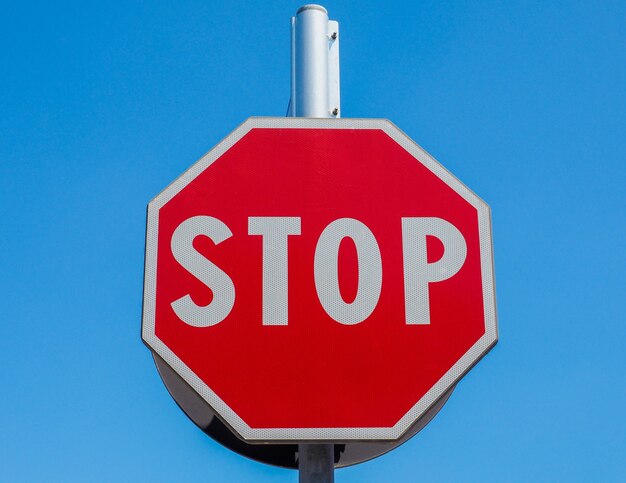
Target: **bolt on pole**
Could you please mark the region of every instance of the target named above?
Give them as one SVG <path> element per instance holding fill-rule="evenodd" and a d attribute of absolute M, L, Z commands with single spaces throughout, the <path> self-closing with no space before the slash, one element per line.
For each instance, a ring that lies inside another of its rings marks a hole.
<path fill-rule="evenodd" d="M 292 117 L 334 118 L 340 117 L 339 60 L 339 39 L 338 22 L 328 20 L 328 12 L 324 7 L 312 4 L 300 7 L 291 21 L 291 96 L 287 116 Z M 298 445 L 299 483 L 334 483 L 334 444 L 303 444 Z"/>

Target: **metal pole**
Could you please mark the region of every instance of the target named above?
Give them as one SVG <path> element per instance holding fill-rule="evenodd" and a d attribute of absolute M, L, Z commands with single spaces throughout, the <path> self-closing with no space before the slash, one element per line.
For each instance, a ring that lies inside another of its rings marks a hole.
<path fill-rule="evenodd" d="M 294 117 L 336 118 L 340 116 L 339 55 L 339 27 L 337 21 L 329 21 L 326 9 L 318 5 L 304 5 L 298 9 L 296 16 L 292 18 L 291 31 L 291 97 L 287 116 Z"/>
<path fill-rule="evenodd" d="M 296 62 L 295 69 L 296 91 L 295 117 L 316 117 L 321 118 L 330 117 L 328 96 L 328 12 L 322 7 L 317 5 L 306 5 L 297 10 L 295 26 L 295 54 Z"/>
<path fill-rule="evenodd" d="M 334 483 L 334 444 L 298 444 L 298 453 L 299 483 Z"/>
<path fill-rule="evenodd" d="M 329 21 L 326 9 L 318 5 L 305 5 L 299 8 L 291 23 L 291 96 L 288 112 L 289 117 L 305 117 L 326 118 L 339 116 L 339 83 L 338 26 L 337 22 Z M 334 483 L 334 444 L 298 444 L 299 483 Z"/>

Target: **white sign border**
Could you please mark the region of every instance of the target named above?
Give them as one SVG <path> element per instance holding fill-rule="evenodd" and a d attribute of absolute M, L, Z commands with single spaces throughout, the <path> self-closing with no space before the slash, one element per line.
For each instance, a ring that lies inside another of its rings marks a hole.
<path fill-rule="evenodd" d="M 494 268 L 491 232 L 491 215 L 489 206 L 390 121 L 383 119 L 365 119 L 343 118 L 339 119 L 250 117 L 159 194 L 148 204 L 146 244 L 142 335 L 144 342 L 181 376 L 210 406 L 220 418 L 246 441 L 257 442 L 330 441 L 336 442 L 353 441 L 384 441 L 397 440 L 416 422 L 425 414 L 432 405 L 461 379 L 496 343 L 498 339 Z M 194 179 L 251 130 L 257 128 L 308 129 L 378 129 L 383 131 L 469 203 L 477 209 L 478 217 L 485 324 L 485 333 L 393 427 L 343 428 L 252 428 L 212 390 L 155 335 L 156 295 L 156 277 L 158 234 L 158 214 L 160 209 Z"/>

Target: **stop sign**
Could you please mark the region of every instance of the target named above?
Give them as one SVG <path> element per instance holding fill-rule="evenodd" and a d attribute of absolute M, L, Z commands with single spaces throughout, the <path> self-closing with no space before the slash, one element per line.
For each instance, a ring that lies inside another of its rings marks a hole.
<path fill-rule="evenodd" d="M 142 336 L 146 344 L 190 385 L 237 435 L 248 441 L 348 441 L 397 440 L 497 342 L 497 330 L 489 207 L 479 198 L 389 121 L 372 119 L 250 118 L 149 203 Z"/>

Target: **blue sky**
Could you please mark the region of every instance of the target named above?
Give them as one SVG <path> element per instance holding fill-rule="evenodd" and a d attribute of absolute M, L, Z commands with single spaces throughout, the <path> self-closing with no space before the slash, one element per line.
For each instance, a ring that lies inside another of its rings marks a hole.
<path fill-rule="evenodd" d="M 7 481 L 297 481 L 297 473 L 249 461 L 217 445 L 193 425 L 171 400 L 140 337 L 146 203 L 249 115 L 284 116 L 289 97 L 289 19 L 301 4 L 290 2 L 113 2 L 3 2 L 0 23 L 0 346 L 0 479 Z M 624 295 L 626 287 L 626 23 L 625 2 L 332 2 L 324 4 L 340 24 L 342 109 L 344 117 L 388 117 L 492 206 L 500 336 L 500 343 L 463 379 L 442 411 L 421 433 L 392 453 L 362 465 L 337 471 L 336 481 L 626 481 L 626 377 Z"/>

